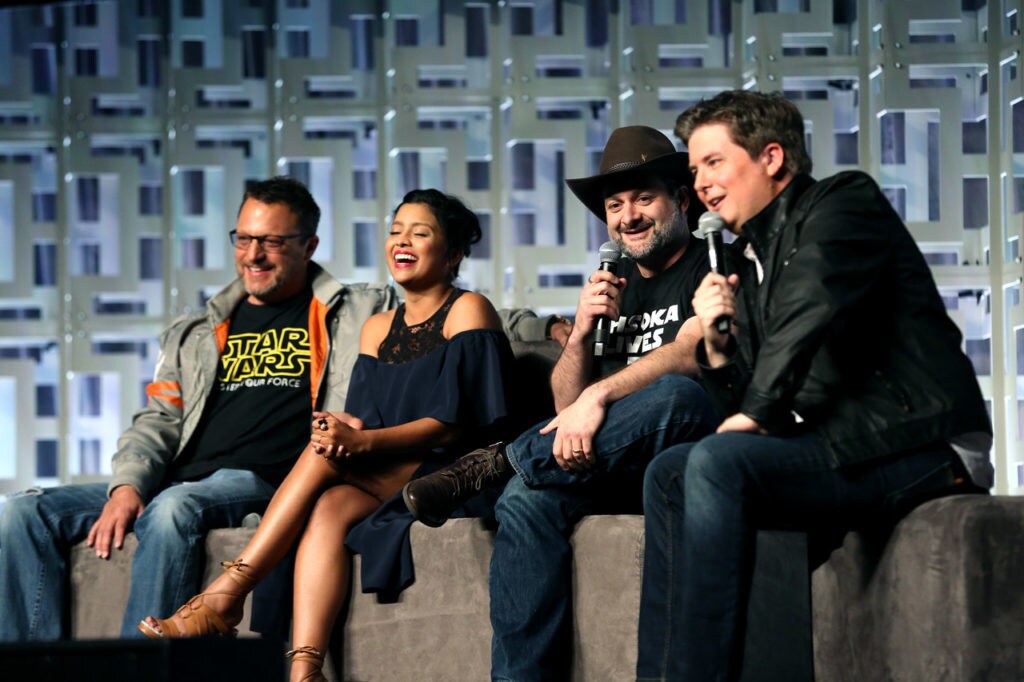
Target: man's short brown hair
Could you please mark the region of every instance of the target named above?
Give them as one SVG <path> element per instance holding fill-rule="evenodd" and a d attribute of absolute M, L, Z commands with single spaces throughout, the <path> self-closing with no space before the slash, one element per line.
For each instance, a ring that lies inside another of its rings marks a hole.
<path fill-rule="evenodd" d="M 724 123 L 729 129 L 733 142 L 745 149 L 752 159 L 758 158 L 766 146 L 774 141 L 783 148 L 785 168 L 793 175 L 811 172 L 812 163 L 805 146 L 803 116 L 796 106 L 778 94 L 768 94 L 750 91 L 733 90 L 722 92 L 710 99 L 703 100 L 685 110 L 677 118 L 674 132 L 686 144 L 695 129 L 706 124 Z"/>

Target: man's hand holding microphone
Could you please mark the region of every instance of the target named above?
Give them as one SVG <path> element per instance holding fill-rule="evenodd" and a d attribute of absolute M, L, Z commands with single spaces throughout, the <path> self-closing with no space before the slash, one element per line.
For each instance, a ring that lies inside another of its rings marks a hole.
<path fill-rule="evenodd" d="M 579 297 L 573 333 L 579 333 L 581 338 L 593 338 L 593 356 L 603 357 L 610 335 L 611 320 L 618 320 L 618 297 L 626 283 L 625 279 L 617 275 L 619 260 L 621 256 L 618 245 L 610 241 L 602 245 L 599 251 L 600 265 L 590 276 Z"/>
<path fill-rule="evenodd" d="M 725 222 L 717 212 L 710 211 L 703 214 L 697 222 L 707 241 L 711 271 L 703 280 L 694 295 L 692 306 L 701 326 L 708 361 L 712 367 L 719 367 L 730 360 L 728 353 L 730 338 L 735 331 L 733 323 L 736 313 L 735 291 L 740 280 L 736 274 L 728 275 L 725 269 L 724 250 L 722 231 Z M 723 420 L 717 429 L 718 433 L 726 432 L 767 433 L 758 422 L 740 411 Z"/>
<path fill-rule="evenodd" d="M 732 331 L 732 321 L 735 317 L 736 309 L 735 291 L 739 281 L 738 275 L 728 275 L 725 269 L 723 234 L 724 221 L 717 212 L 709 211 L 700 216 L 698 223 L 699 229 L 706 239 L 711 267 L 711 272 L 705 277 L 696 291 L 692 303 L 693 309 L 700 322 L 708 360 L 712 367 L 720 366 L 729 360 L 727 352 Z"/>

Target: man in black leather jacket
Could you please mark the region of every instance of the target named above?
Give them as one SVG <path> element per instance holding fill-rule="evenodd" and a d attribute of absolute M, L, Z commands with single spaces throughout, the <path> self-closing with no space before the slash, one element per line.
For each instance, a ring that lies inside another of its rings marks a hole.
<path fill-rule="evenodd" d="M 738 678 L 756 531 L 762 527 L 836 531 L 874 519 L 892 519 L 926 499 L 959 492 L 983 492 L 992 485 L 991 426 L 973 369 L 961 350 L 961 333 L 948 316 L 926 263 L 908 231 L 873 180 L 862 172 L 845 172 L 818 182 L 811 178 L 800 111 L 781 97 L 733 90 L 694 105 L 679 116 L 675 131 L 688 146 L 697 196 L 738 238 L 727 247 L 731 275 L 709 273 L 692 301 L 704 335 L 696 352 L 702 378 L 724 420 L 714 436 L 665 450 L 647 469 L 644 492 L 646 543 L 637 679 L 721 680 Z M 725 315 L 732 323 L 723 334 L 715 323 Z"/>

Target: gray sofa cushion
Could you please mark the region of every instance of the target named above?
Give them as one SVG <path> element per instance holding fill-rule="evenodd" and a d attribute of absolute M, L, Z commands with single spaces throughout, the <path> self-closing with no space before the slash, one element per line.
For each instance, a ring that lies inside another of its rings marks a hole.
<path fill-rule="evenodd" d="M 354 575 L 352 599 L 343 633 L 335 631 L 344 641 L 335 643 L 334 651 L 344 650 L 344 680 L 485 680 L 489 678 L 490 645 L 489 598 L 487 579 L 493 536 L 478 519 L 451 519 L 442 528 L 432 529 L 417 523 L 410 528 L 416 576 L 415 584 L 401 593 L 398 603 L 378 604 L 375 595 L 361 593 L 357 557 Z"/>
<path fill-rule="evenodd" d="M 637 635 L 643 563 L 644 536 L 643 517 L 637 515 L 588 516 L 578 524 L 572 539 L 574 562 L 573 574 L 574 626 L 575 635 L 573 679 L 580 682 L 592 680 L 626 680 L 634 677 L 637 654 Z M 756 549 L 757 555 L 749 606 L 745 649 L 748 653 L 741 677 L 742 682 L 799 682 L 812 680 L 811 630 L 806 536 L 801 533 L 771 531 L 758 533 Z"/>
<path fill-rule="evenodd" d="M 955 496 L 928 502 L 910 513 L 891 533 L 850 532 L 843 545 L 813 575 L 813 598 L 815 666 L 819 680 L 979 680 L 1024 680 L 1024 497 Z"/>

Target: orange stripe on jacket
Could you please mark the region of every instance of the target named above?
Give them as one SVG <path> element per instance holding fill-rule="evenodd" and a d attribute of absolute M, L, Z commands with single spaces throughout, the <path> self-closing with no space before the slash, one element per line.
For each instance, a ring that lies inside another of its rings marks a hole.
<path fill-rule="evenodd" d="M 214 332 L 219 356 L 222 355 L 226 347 L 230 329 L 230 320 L 225 320 L 219 324 L 214 328 Z"/>
<path fill-rule="evenodd" d="M 147 396 L 153 398 L 160 398 L 180 408 L 183 408 L 183 400 L 180 395 L 180 386 L 178 382 L 168 381 L 162 382 L 152 382 L 147 385 L 146 390 Z"/>
<path fill-rule="evenodd" d="M 329 341 L 326 326 L 327 306 L 314 297 L 311 301 L 308 320 L 309 332 L 310 362 L 310 384 L 313 408 L 316 409 L 319 388 L 321 383 L 323 372 L 325 368 Z"/>

